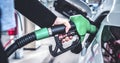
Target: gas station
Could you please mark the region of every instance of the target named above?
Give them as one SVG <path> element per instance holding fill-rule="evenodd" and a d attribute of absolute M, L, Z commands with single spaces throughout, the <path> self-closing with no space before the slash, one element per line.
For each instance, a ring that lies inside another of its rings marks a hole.
<path fill-rule="evenodd" d="M 119 19 L 120 15 L 120 0 L 33 0 L 35 1 L 29 0 L 13 0 L 7 1 L 1 0 L 0 7 L 0 40 L 1 44 L 0 51 L 0 63 L 99 63 L 120 63 L 120 23 Z M 48 24 L 52 19 L 57 17 L 68 20 L 71 27 L 67 33 L 66 32 L 66 27 L 64 24 L 56 25 L 50 25 Z M 67 38 L 65 37 L 69 37 L 71 39 L 64 42 L 62 41 Z M 65 35 L 61 40 L 60 36 L 61 34 Z M 56 16 L 54 16 L 49 16 L 53 14 Z M 40 10 L 44 8 L 44 11 Z M 39 7 L 39 6 L 43 6 L 44 7 Z M 10 22 L 12 19 L 12 23 Z M 50 20 L 50 21 L 46 21 L 46 20 Z M 19 4 L 22 3 L 24 4 Z"/>

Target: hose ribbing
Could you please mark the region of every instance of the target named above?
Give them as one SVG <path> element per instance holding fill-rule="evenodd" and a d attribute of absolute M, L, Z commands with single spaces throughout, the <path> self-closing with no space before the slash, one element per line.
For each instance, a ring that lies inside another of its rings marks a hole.
<path fill-rule="evenodd" d="M 14 43 L 9 47 L 7 49 L 5 52 L 6 52 L 8 58 L 14 51 L 15 51 L 19 48 L 20 48 L 33 41 L 37 39 L 36 38 L 35 33 L 31 33 L 29 34 L 24 36 L 16 40 L 15 43 Z"/>

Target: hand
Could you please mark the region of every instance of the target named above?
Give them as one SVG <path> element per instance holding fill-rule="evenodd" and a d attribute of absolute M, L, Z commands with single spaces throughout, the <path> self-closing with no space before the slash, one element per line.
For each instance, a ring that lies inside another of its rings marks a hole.
<path fill-rule="evenodd" d="M 65 28 L 66 34 L 68 32 L 71 27 L 71 26 L 68 20 L 66 19 L 60 18 L 56 18 L 55 22 L 54 22 L 53 26 L 56 25 L 63 24 L 67 27 Z"/>
<path fill-rule="evenodd" d="M 68 32 L 71 27 L 71 26 L 68 20 L 66 19 L 60 18 L 56 18 L 55 22 L 54 22 L 53 26 L 56 25 L 63 24 L 67 27 L 65 28 L 66 34 Z M 61 39 L 63 43 L 66 42 L 67 42 L 72 39 L 72 36 L 68 36 L 65 34 L 60 34 L 59 37 L 60 41 Z"/>

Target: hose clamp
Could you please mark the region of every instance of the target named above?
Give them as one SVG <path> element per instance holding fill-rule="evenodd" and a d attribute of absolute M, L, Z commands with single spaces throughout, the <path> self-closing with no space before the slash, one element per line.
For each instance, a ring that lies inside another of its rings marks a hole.
<path fill-rule="evenodd" d="M 48 28 L 49 35 L 52 36 L 52 32 L 51 28 Z"/>

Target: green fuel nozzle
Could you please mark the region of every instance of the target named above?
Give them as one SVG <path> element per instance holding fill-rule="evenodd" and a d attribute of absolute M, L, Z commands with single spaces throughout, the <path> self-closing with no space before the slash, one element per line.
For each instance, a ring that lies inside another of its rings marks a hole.
<path fill-rule="evenodd" d="M 86 33 L 95 33 L 97 29 L 95 28 L 97 27 L 91 24 L 90 23 L 88 20 L 81 15 L 73 15 L 75 16 L 70 16 L 70 20 L 75 24 L 76 28 L 77 31 L 80 36 L 81 41 L 80 39 L 81 43 L 82 42 Z"/>

